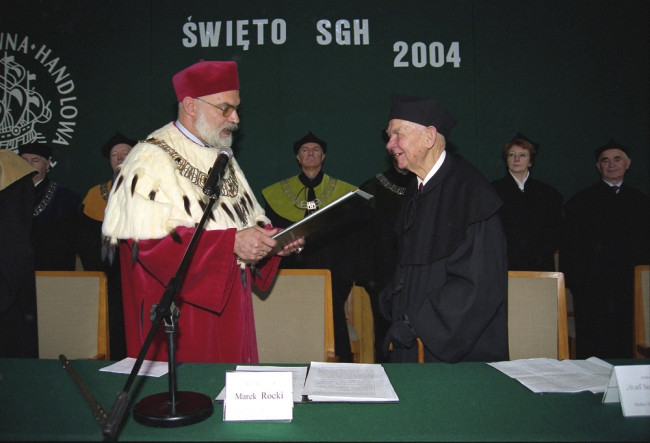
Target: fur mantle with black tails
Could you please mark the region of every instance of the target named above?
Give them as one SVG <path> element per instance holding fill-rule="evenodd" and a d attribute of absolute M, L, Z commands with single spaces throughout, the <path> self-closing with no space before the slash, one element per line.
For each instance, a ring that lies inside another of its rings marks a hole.
<path fill-rule="evenodd" d="M 174 234 L 174 229 L 180 226 L 192 228 L 199 223 L 209 199 L 204 193 L 201 179 L 205 179 L 218 154 L 218 149 L 202 147 L 186 137 L 172 122 L 150 134 L 147 140 L 141 141 L 132 149 L 115 180 L 107 206 L 102 231 L 103 236 L 115 245 L 122 239 L 144 240 L 149 239 L 160 239 Z M 257 201 L 236 160 L 232 157 L 223 178 L 221 194 L 214 206 L 205 226 L 205 230 L 242 229 L 256 224 L 265 225 L 270 223 Z"/>

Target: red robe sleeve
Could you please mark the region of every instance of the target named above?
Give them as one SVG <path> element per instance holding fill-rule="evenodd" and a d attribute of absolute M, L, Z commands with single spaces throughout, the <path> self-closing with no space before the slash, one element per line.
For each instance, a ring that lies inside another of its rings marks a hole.
<path fill-rule="evenodd" d="M 184 278 L 179 296 L 183 301 L 218 313 L 222 312 L 227 303 L 233 287 L 241 277 L 241 271 L 234 252 L 234 246 L 236 229 L 202 231 Z M 136 259 L 143 268 L 147 272 L 165 287 L 176 273 L 194 233 L 195 228 L 178 227 L 175 234 L 160 239 L 142 240 L 138 242 Z M 264 289 L 272 283 L 280 261 L 280 257 L 275 256 L 257 265 L 258 272 L 253 273 L 253 284 Z M 127 240 L 128 246 L 133 253 L 134 244 L 133 240 Z"/>

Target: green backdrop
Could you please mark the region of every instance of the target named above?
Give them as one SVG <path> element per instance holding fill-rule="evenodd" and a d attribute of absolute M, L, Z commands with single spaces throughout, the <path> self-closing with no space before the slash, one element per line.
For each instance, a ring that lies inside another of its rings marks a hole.
<path fill-rule="evenodd" d="M 108 162 L 99 154 L 99 147 L 117 130 L 138 139 L 175 118 L 175 100 L 170 76 L 200 59 L 238 61 L 243 109 L 235 153 L 259 198 L 263 187 L 298 172 L 291 144 L 310 130 L 329 143 L 325 172 L 357 185 L 387 166 L 387 155 L 379 132 L 386 127 L 391 92 L 437 97 L 460 120 L 449 138 L 451 148 L 471 161 L 492 181 L 505 173 L 499 150 L 519 130 L 541 145 L 534 176 L 555 186 L 567 198 L 598 179 L 592 150 L 613 138 L 631 148 L 632 166 L 626 181 L 649 193 L 649 2 L 645 0 L 602 1 L 518 0 L 359 0 L 329 1 L 251 0 L 233 1 L 117 0 L 0 0 L 0 87 L 2 91 L 0 147 L 13 149 L 24 137 L 37 136 L 56 148 L 52 178 L 75 189 L 83 197 L 88 188 L 110 177 Z"/>

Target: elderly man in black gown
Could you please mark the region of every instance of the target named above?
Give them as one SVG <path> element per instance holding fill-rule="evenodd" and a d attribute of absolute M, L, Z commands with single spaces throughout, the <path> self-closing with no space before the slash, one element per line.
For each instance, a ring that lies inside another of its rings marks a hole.
<path fill-rule="evenodd" d="M 413 362 L 418 360 L 418 337 L 423 345 L 424 362 L 494 361 L 508 360 L 507 319 L 507 266 L 505 234 L 498 213 L 501 201 L 489 182 L 468 162 L 446 151 L 446 139 L 457 120 L 434 99 L 393 95 L 389 117 L 387 149 L 396 159 L 399 168 L 411 170 L 418 178 L 410 183 L 396 227 L 400 243 L 398 264 L 392 282 L 381 293 L 382 308 L 391 325 L 386 337 L 386 350 L 391 343 L 390 362 Z"/>

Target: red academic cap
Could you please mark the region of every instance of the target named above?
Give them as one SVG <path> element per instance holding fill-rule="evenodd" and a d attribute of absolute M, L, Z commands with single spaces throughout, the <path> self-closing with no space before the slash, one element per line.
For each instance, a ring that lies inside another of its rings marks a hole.
<path fill-rule="evenodd" d="M 180 102 L 186 97 L 200 97 L 221 92 L 240 89 L 237 68 L 237 64 L 232 61 L 206 61 L 202 60 L 186 68 L 174 75 L 172 79 L 178 102 Z"/>

